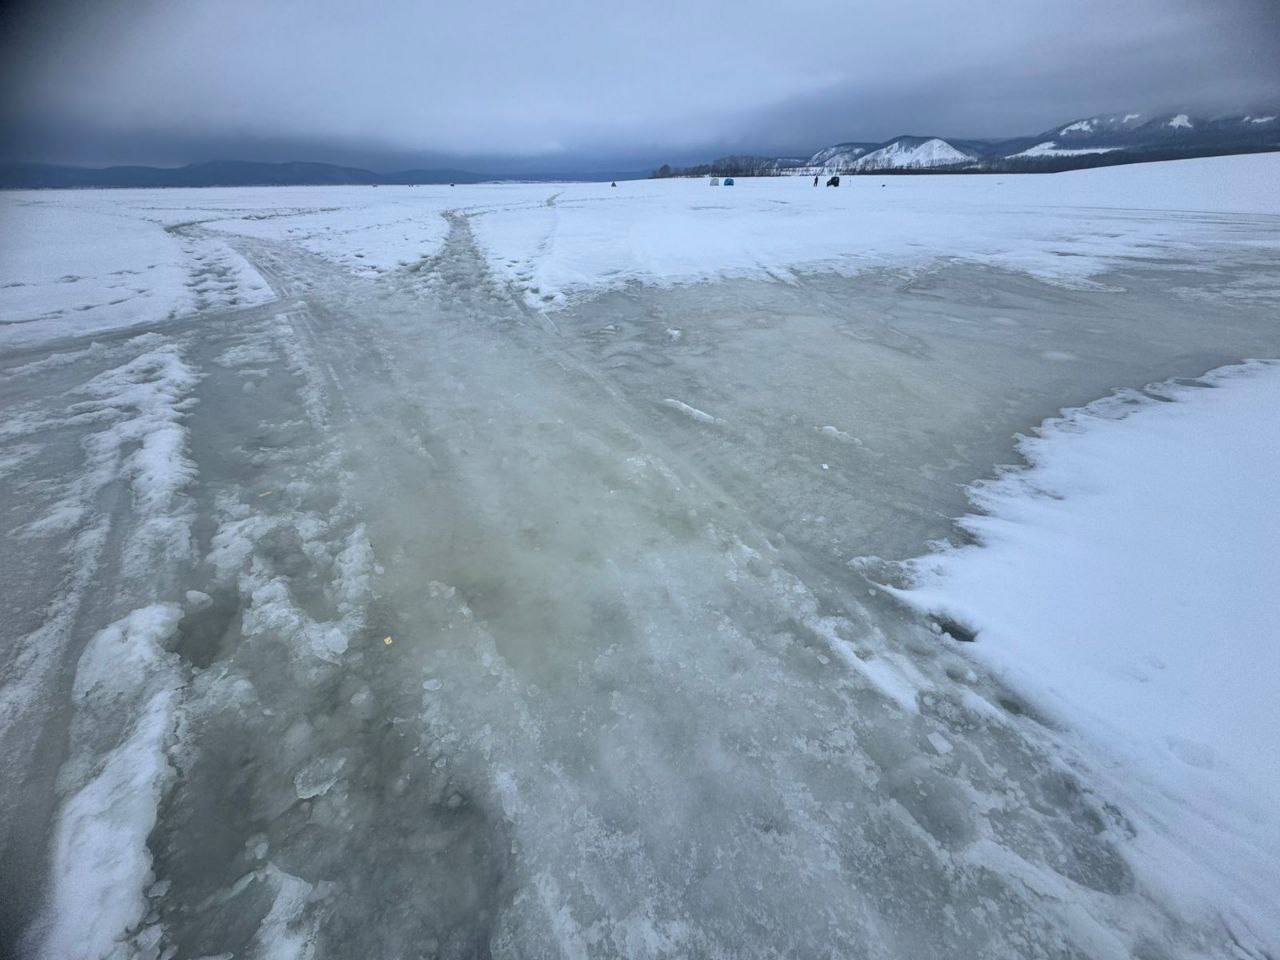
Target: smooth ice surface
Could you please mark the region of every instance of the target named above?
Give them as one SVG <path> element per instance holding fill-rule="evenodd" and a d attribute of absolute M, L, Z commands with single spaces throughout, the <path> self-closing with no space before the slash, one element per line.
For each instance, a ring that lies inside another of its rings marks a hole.
<path fill-rule="evenodd" d="M 1211 867 L 1222 898 L 1236 903 L 1259 932 L 1274 926 L 1274 893 L 1280 883 L 1280 699 L 1277 695 L 1280 658 L 1275 629 L 1280 620 L 1280 521 L 1274 484 L 1280 470 L 1280 363 L 1251 363 L 1219 369 L 1192 383 L 1169 383 L 1118 394 L 1051 420 L 1018 446 L 1031 465 L 975 487 L 971 499 L 982 512 L 960 522 L 979 542 L 909 563 L 915 585 L 898 595 L 926 612 L 944 614 L 979 632 L 968 653 L 1108 758 L 1108 775 L 1185 843 L 1154 868 L 1174 887 L 1204 883 L 1200 868 Z"/>
<path fill-rule="evenodd" d="M 1158 773 L 1218 774 L 1195 748 L 1148 776 L 1045 693 L 1023 687 L 943 634 L 959 625 L 921 613 L 883 589 L 969 509 L 964 490 L 1017 457 L 1016 435 L 1102 396 L 1280 354 L 1280 223 L 1271 158 L 1245 157 L 1045 177 L 856 178 L 835 191 L 784 178 L 713 190 L 700 182 L 37 193 L 0 196 L 3 268 L 0 401 L 0 954 L 101 957 L 776 957 L 1223 958 L 1276 953 L 1275 930 L 1253 921 L 1251 888 L 1223 878 L 1232 821 L 1156 789 Z M 76 313 L 56 280 L 146 269 L 165 250 L 178 282 Z M 78 252 L 56 240 L 110 217 L 130 254 Z M 1267 796 L 1242 776 L 1222 788 L 1245 804 Z"/>

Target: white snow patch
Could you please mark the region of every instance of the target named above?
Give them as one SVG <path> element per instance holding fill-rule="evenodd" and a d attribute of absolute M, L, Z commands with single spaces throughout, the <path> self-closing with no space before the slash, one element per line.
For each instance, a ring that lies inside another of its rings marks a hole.
<path fill-rule="evenodd" d="M 983 512 L 960 521 L 980 542 L 913 561 L 914 587 L 897 594 L 923 611 L 944 613 L 980 631 L 964 649 L 1068 726 L 1114 791 L 1132 800 L 1125 812 L 1139 822 L 1138 846 L 1152 880 L 1229 913 L 1263 939 L 1274 927 L 1274 892 L 1280 884 L 1280 736 L 1280 647 L 1275 641 L 1280 605 L 1275 559 L 1280 537 L 1280 511 L 1275 510 L 1275 478 L 1280 475 L 1280 361 L 1255 361 L 1214 371 L 1202 379 L 1209 387 L 1168 384 L 1148 389 L 1170 403 L 1130 390 L 1047 422 L 1019 446 L 1032 465 L 975 488 L 970 496 Z"/>
<path fill-rule="evenodd" d="M 1187 114 L 1178 114 L 1169 121 L 1167 125 L 1172 128 L 1185 129 L 1192 129 L 1193 126 Z"/>
<path fill-rule="evenodd" d="M 1046 141 L 1013 155 L 1013 157 L 1065 157 L 1105 153 L 1114 151 L 1121 148 L 1115 147 L 1066 148 L 1058 148 L 1055 141 Z"/>
<path fill-rule="evenodd" d="M 1046 175 L 851 177 L 838 189 L 823 190 L 791 177 L 741 178 L 732 199 L 708 203 L 705 181 L 679 178 L 607 185 L 487 185 L 457 189 L 457 202 L 479 212 L 469 222 L 494 274 L 518 288 L 538 287 L 535 308 L 552 311 L 579 296 L 637 281 L 667 285 L 731 276 L 776 277 L 797 269 L 832 270 L 850 274 L 877 268 L 923 265 L 941 258 L 961 258 L 1025 272 L 1056 282 L 1079 283 L 1107 269 L 1121 257 L 1219 259 L 1226 243 L 1280 250 L 1280 240 L 1268 222 L 1221 217 L 1280 213 L 1280 195 L 1270 184 L 1280 178 L 1280 153 L 1118 166 Z M 554 206 L 544 203 L 549 189 L 560 193 Z M 1066 242 L 1073 256 L 1059 255 Z M 1214 216 L 1187 216 L 1185 210 Z"/>
<path fill-rule="evenodd" d="M 294 244 L 341 265 L 366 277 L 418 263 L 440 250 L 449 229 L 442 215 L 450 197 L 450 187 L 381 188 L 375 193 L 368 186 L 330 188 L 279 188 L 272 194 L 276 207 L 234 211 L 240 215 L 210 222 L 207 226 L 216 231 Z"/>
<path fill-rule="evenodd" d="M 122 942 L 147 913 L 145 891 L 153 879 L 147 839 L 156 821 L 158 804 L 173 774 L 164 752 L 172 732 L 181 677 L 176 656 L 163 649 L 182 615 L 178 605 L 158 604 L 138 609 L 95 635 L 86 647 L 76 669 L 70 755 L 59 776 L 63 802 L 56 816 L 46 907 L 36 926 L 37 955 L 48 960 L 96 960 L 123 954 Z"/>
<path fill-rule="evenodd" d="M 219 239 L 196 233 L 183 234 L 166 230 L 164 214 L 157 214 L 157 198 L 176 199 L 181 192 L 159 191 L 71 190 L 0 193 L 0 343 L 7 346 L 30 345 L 50 339 L 156 322 L 210 308 L 246 306 L 267 301 L 273 296 L 265 280 L 238 254 Z M 192 218 L 186 209 L 173 223 Z"/>
<path fill-rule="evenodd" d="M 933 750 L 940 756 L 944 756 L 950 754 L 953 749 L 952 745 L 940 732 L 934 731 L 928 734 L 926 738 Z"/>

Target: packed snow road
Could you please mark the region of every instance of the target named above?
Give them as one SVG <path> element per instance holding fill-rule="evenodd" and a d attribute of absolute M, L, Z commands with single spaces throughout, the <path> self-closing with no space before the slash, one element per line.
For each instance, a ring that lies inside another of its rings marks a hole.
<path fill-rule="evenodd" d="M 170 228 L 183 244 L 262 277 L 269 291 L 227 292 L 139 328 L 23 345 L 0 356 L 3 634 L 0 698 L 0 921 L 9 953 L 42 958 L 159 957 L 1262 957 L 1278 945 L 1249 904 L 1172 894 L 1140 851 L 1148 821 L 1111 794 L 1035 705 L 998 682 L 938 625 L 879 587 L 965 511 L 964 486 L 1015 459 L 1014 434 L 1118 388 L 1201 373 L 1248 356 L 1280 356 L 1280 271 L 1273 258 L 1275 218 L 1221 218 L 1213 228 L 1242 236 L 1204 262 L 1115 262 L 1090 282 L 1067 284 L 1000 264 L 944 261 L 859 272 L 814 270 L 660 287 L 624 282 L 547 309 L 486 243 L 493 205 L 447 207 L 426 255 L 369 270 L 308 239 L 187 222 Z M 558 217 L 553 188 L 519 215 Z"/>

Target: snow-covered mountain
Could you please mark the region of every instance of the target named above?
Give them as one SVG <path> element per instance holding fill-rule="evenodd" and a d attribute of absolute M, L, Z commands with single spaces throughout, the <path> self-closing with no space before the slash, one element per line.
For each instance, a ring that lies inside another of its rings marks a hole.
<path fill-rule="evenodd" d="M 1162 114 L 1127 112 L 1079 118 L 1032 136 L 1001 140 L 903 136 L 881 143 L 842 142 L 818 150 L 806 160 L 790 158 L 728 157 L 700 167 L 672 170 L 663 175 L 695 175 L 708 172 L 718 175 L 826 175 L 841 173 L 1032 171 L 1052 171 L 1077 167 L 1242 152 L 1280 150 L 1280 108 L 1206 118 L 1184 111 Z"/>
<path fill-rule="evenodd" d="M 900 137 L 854 161 L 852 169 L 859 171 L 907 170 L 934 169 L 971 163 L 976 157 L 958 149 L 950 143 L 940 138 L 925 138 L 904 136 Z"/>
<path fill-rule="evenodd" d="M 880 144 L 871 143 L 846 142 L 823 148 L 809 158 L 804 167 L 805 173 L 817 173 L 834 172 L 850 168 L 859 158 L 876 149 Z"/>
<path fill-rule="evenodd" d="M 1261 113 L 1203 118 L 1184 112 L 1159 115 L 1149 115 L 1135 112 L 1082 118 L 1039 135 L 1035 144 L 1016 153 L 1004 153 L 1005 157 L 1058 157 L 1124 151 L 1199 151 L 1235 148 L 1265 149 L 1280 147 L 1280 110 Z"/>
<path fill-rule="evenodd" d="M 823 175 L 851 171 L 928 169 L 972 162 L 975 155 L 962 151 L 943 139 L 903 136 L 883 144 L 847 142 L 824 148 L 799 164 L 788 163 L 780 172 L 797 175 Z"/>

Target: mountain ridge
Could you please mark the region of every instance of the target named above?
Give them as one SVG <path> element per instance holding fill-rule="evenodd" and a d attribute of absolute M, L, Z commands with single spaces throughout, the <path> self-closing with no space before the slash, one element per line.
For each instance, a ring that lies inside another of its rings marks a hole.
<path fill-rule="evenodd" d="M 765 175 L 829 176 L 834 174 L 947 172 L 952 173 L 1051 172 L 1086 167 L 1235 153 L 1280 150 L 1280 108 L 1271 110 L 1206 118 L 1186 112 L 1151 114 L 1136 112 L 1105 114 L 1073 120 L 1033 135 L 996 139 L 901 135 L 882 142 L 850 141 L 823 147 L 805 159 L 738 155 L 687 168 L 662 167 L 654 176 L 738 176 Z"/>

